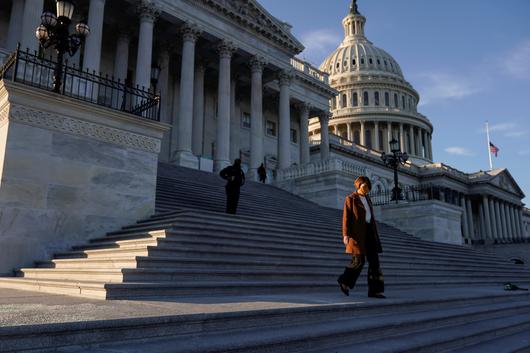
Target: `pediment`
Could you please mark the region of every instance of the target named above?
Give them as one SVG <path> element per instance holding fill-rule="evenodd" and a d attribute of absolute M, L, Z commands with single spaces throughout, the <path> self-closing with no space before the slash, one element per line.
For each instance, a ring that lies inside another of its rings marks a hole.
<path fill-rule="evenodd" d="M 489 182 L 490 183 L 499 187 L 502 189 L 512 193 L 520 195 L 525 195 L 506 168 L 501 171 L 492 177 Z"/>
<path fill-rule="evenodd" d="M 194 0 L 193 3 L 200 3 L 214 10 L 220 15 L 236 21 L 240 25 L 251 30 L 256 33 L 278 44 L 292 52 L 294 56 L 304 50 L 304 47 L 289 30 L 287 25 L 283 23 L 273 16 L 266 10 L 255 0 Z"/>

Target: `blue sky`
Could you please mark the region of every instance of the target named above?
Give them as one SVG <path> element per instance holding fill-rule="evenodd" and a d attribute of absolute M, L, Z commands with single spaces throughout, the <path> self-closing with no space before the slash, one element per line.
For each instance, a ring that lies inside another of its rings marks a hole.
<path fill-rule="evenodd" d="M 507 167 L 527 196 L 523 201 L 529 205 L 530 198 L 530 0 L 401 0 L 358 0 L 359 11 L 367 18 L 366 33 L 368 39 L 391 54 L 400 64 L 406 78 L 420 94 L 421 100 L 419 110 L 434 123 L 433 147 L 434 159 L 467 172 L 489 169 L 486 138 L 484 130 L 485 120 L 490 122 L 491 141 L 500 148 L 499 158 L 493 157 L 494 168 Z M 350 0 L 258 0 L 262 5 L 275 16 L 293 25 L 293 32 L 307 48 L 301 57 L 318 66 L 339 44 L 343 37 L 342 20 L 348 12 Z"/>

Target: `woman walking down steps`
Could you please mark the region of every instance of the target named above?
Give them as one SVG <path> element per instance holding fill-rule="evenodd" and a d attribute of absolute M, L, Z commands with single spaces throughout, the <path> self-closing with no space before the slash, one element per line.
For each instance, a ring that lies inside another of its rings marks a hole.
<path fill-rule="evenodd" d="M 347 196 L 344 204 L 342 233 L 343 237 L 343 242 L 346 247 L 345 252 L 352 255 L 351 262 L 345 267 L 344 272 L 337 280 L 341 290 L 345 295 L 349 295 L 349 290 L 353 288 L 364 266 L 366 259 L 369 263 L 368 276 L 368 297 L 381 298 L 385 298 L 384 293 L 384 280 L 379 261 L 379 253 L 382 253 L 382 248 L 374 217 L 373 207 L 370 198 L 367 196 L 371 189 L 371 183 L 368 177 L 361 176 L 355 180 L 354 185 L 357 191 Z"/>

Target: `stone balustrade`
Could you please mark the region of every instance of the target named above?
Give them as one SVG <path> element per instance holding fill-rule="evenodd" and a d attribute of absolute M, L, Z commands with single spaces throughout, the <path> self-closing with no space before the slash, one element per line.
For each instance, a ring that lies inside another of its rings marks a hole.
<path fill-rule="evenodd" d="M 295 69 L 300 72 L 302 72 L 313 77 L 318 80 L 325 83 L 329 83 L 329 76 L 326 72 L 321 71 L 309 63 L 304 61 L 297 58 L 292 58 L 291 61 L 291 66 Z"/>
<path fill-rule="evenodd" d="M 355 176 L 366 175 L 366 168 L 361 165 L 334 158 L 333 159 L 321 160 L 310 162 L 309 164 L 301 166 L 293 166 L 289 168 L 278 170 L 276 181 L 281 181 L 300 178 L 300 177 L 315 176 L 323 173 L 332 172 L 340 172 Z"/>

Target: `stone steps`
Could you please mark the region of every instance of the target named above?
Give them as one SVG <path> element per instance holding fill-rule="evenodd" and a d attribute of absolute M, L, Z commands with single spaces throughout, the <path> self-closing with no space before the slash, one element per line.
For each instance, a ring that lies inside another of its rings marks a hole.
<path fill-rule="evenodd" d="M 213 259 L 201 257 L 182 258 L 149 256 L 112 256 L 113 257 L 57 259 L 37 262 L 38 268 L 57 268 L 66 269 L 89 268 L 195 268 L 239 269 L 243 268 L 261 270 L 285 270 L 302 269 L 310 271 L 326 269 L 340 269 L 345 263 L 344 259 L 334 259 L 319 261 L 294 261 L 287 263 L 280 260 L 268 259 L 264 261 L 254 260 L 222 259 Z M 488 269 L 483 266 L 472 263 L 460 263 L 429 260 L 417 260 L 413 263 L 384 259 L 383 263 L 385 268 L 400 269 L 415 269 L 429 271 L 434 271 L 442 269 L 442 271 L 486 271 L 490 273 L 503 273 L 508 269 L 513 275 L 522 274 L 528 274 L 527 270 L 506 268 L 496 266 Z"/>
<path fill-rule="evenodd" d="M 192 316 L 176 321 L 173 317 L 158 321 L 146 319 L 128 323 L 128 329 L 117 343 L 111 336 L 112 328 L 100 327 L 89 327 L 88 334 L 81 331 L 79 326 L 71 325 L 76 334 L 65 337 L 63 352 L 77 352 L 81 347 L 92 352 L 199 352 L 203 353 L 226 352 L 352 352 L 409 352 L 413 351 L 440 352 L 442 348 L 457 348 L 493 335 L 525 330 L 530 322 L 530 301 L 527 296 L 501 300 L 477 298 L 462 301 L 454 300 L 444 300 L 409 303 L 395 303 L 371 305 L 352 305 L 320 306 L 309 308 L 267 310 L 255 312 L 239 312 L 211 315 Z M 51 326 L 44 332 L 49 335 L 56 332 Z M 96 333 L 99 343 L 92 344 Z M 433 304 L 439 304 L 435 310 Z"/>
<path fill-rule="evenodd" d="M 52 279 L 67 280 L 75 277 L 78 281 L 101 281 L 111 283 L 161 281 L 177 281 L 181 282 L 188 281 L 236 281 L 240 280 L 257 281 L 285 281 L 290 280 L 294 282 L 303 281 L 328 281 L 332 284 L 337 276 L 337 270 L 286 270 L 234 269 L 223 269 L 211 268 L 197 269 L 181 268 L 177 269 L 155 268 L 142 268 L 128 269 L 116 268 L 88 269 L 24 268 L 19 271 L 19 276 L 30 279 Z M 482 281 L 496 283 L 530 281 L 530 274 L 511 274 L 507 275 L 501 272 L 490 271 L 464 270 L 457 271 L 429 269 L 409 269 L 385 267 L 385 276 L 391 278 L 389 284 L 404 282 L 420 281 L 427 277 L 431 280 L 437 280 L 448 282 L 452 280 L 459 281 L 473 275 Z M 399 281 L 391 280 L 399 277 Z"/>

